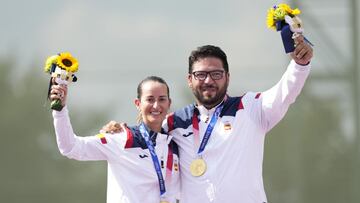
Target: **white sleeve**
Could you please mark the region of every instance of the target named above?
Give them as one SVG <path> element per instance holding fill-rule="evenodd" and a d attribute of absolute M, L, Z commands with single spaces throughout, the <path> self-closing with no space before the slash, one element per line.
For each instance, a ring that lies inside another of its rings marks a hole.
<path fill-rule="evenodd" d="M 310 64 L 304 66 L 298 65 L 293 59 L 288 66 L 286 71 L 283 75 L 279 82 L 274 86 L 268 90 L 262 93 L 260 98 L 261 104 L 261 126 L 266 132 L 273 128 L 284 116 L 288 109 L 291 104 L 295 102 L 295 100 L 300 93 L 309 74 L 311 68 Z"/>
<path fill-rule="evenodd" d="M 74 134 L 68 113 L 66 105 L 61 111 L 53 111 L 54 126 L 55 130 L 58 147 L 61 154 L 69 158 L 79 160 L 111 160 L 114 158 L 116 158 L 119 153 L 122 153 L 125 145 L 127 136 L 123 133 L 117 134 L 102 134 L 102 136 L 97 136 L 79 137 Z"/>
<path fill-rule="evenodd" d="M 172 174 L 170 186 L 167 188 L 166 189 L 167 196 L 169 197 L 169 201 L 172 203 L 176 203 L 178 201 L 175 201 L 180 199 L 180 174 L 178 170 L 172 173 Z M 179 168 L 179 164 L 177 167 Z M 174 168 L 171 170 L 175 170 Z M 176 159 L 178 160 L 177 156 Z M 178 164 L 178 161 L 177 162 Z"/>

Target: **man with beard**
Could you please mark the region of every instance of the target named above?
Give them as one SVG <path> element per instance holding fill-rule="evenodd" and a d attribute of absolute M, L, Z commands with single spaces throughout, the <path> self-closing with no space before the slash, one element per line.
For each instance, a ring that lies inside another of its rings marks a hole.
<path fill-rule="evenodd" d="M 310 45 L 305 42 L 301 35 L 295 41 L 296 47 L 294 52 L 290 54 L 293 60 L 289 64 L 287 69 L 278 83 L 267 91 L 256 93 L 250 92 L 238 97 L 232 97 L 226 94 L 230 78 L 229 69 L 226 55 L 219 47 L 208 45 L 200 47 L 192 52 L 189 58 L 188 83 L 194 94 L 196 102 L 181 109 L 168 116 L 167 123 L 163 125 L 179 147 L 181 186 L 181 193 L 180 198 L 182 203 L 190 203 L 199 202 L 203 203 L 212 202 L 220 203 L 229 202 L 254 203 L 266 203 L 267 199 L 264 189 L 262 175 L 263 154 L 265 135 L 270 130 L 283 118 L 289 107 L 299 94 L 310 71 L 310 61 L 313 55 L 313 51 Z M 113 131 L 118 129 L 111 129 L 111 123 L 102 129 L 108 131 Z"/>

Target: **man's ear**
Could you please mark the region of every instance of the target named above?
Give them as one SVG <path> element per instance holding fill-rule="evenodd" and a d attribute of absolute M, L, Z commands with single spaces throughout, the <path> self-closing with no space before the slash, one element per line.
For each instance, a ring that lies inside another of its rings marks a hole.
<path fill-rule="evenodd" d="M 134 103 L 137 109 L 140 110 L 140 99 L 136 98 L 134 101 Z"/>
<path fill-rule="evenodd" d="M 188 74 L 187 83 L 188 81 L 188 85 L 191 89 L 192 87 L 192 75 L 190 74 Z"/>

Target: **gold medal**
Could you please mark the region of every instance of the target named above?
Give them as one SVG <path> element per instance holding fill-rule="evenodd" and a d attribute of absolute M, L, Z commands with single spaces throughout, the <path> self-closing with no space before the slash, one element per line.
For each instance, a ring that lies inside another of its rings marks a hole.
<path fill-rule="evenodd" d="M 194 160 L 193 160 L 190 166 L 190 171 L 192 175 L 196 177 L 200 176 L 204 174 L 207 168 L 206 163 L 203 159 L 199 158 Z"/>

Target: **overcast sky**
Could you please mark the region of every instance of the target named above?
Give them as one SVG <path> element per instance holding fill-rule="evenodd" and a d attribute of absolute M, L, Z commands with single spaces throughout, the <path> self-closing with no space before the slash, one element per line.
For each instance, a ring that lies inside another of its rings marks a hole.
<path fill-rule="evenodd" d="M 148 75 L 157 75 L 163 77 L 170 85 L 173 109 L 178 108 L 188 103 L 191 93 L 186 84 L 187 58 L 191 50 L 201 45 L 210 44 L 219 46 L 227 53 L 230 67 L 231 79 L 229 91 L 230 95 L 240 95 L 246 91 L 258 91 L 266 89 L 277 82 L 285 69 L 289 59 L 284 53 L 279 33 L 269 30 L 266 26 L 266 10 L 280 1 L 265 0 L 229 0 L 225 1 L 193 0 L 171 1 L 167 0 L 139 1 L 110 0 L 106 1 L 84 0 L 63 1 L 39 0 L 28 1 L 8 0 L 0 0 L 0 19 L 1 25 L 0 56 L 16 55 L 19 60 L 15 62 L 21 71 L 28 69 L 34 64 L 40 64 L 40 68 L 30 71 L 42 71 L 43 63 L 48 56 L 64 51 L 68 51 L 79 60 L 78 82 L 70 85 L 69 107 L 84 109 L 94 108 L 106 111 L 114 111 L 114 119 L 126 121 L 132 123 L 135 119 L 136 112 L 133 102 L 138 82 Z M 339 47 L 346 56 L 346 45 Z M 339 33 L 344 34 L 344 29 L 339 28 Z M 313 34 L 312 38 L 316 43 L 317 37 Z M 309 26 L 308 34 L 313 30 Z M 44 81 L 49 77 L 44 74 Z M 350 43 L 345 40 L 342 44 Z"/>

